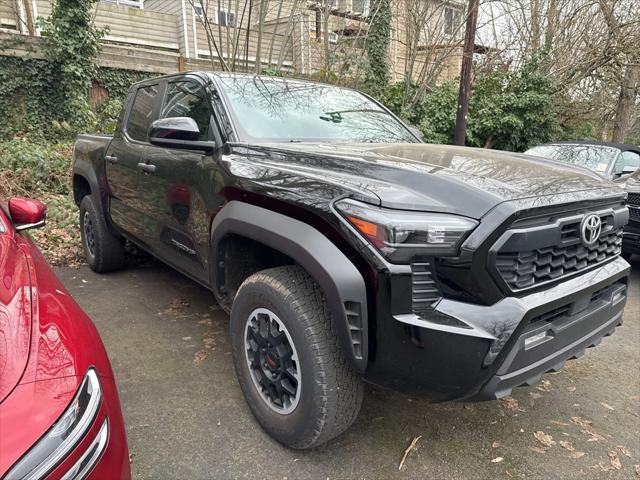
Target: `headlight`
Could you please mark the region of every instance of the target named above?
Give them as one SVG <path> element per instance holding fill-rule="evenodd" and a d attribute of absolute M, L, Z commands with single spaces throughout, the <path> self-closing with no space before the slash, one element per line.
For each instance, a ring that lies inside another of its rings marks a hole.
<path fill-rule="evenodd" d="M 414 256 L 419 254 L 426 255 L 453 256 L 457 255 L 459 247 L 466 236 L 477 226 L 478 222 L 465 217 L 447 214 L 394 210 L 377 207 L 349 199 L 336 202 L 335 206 L 348 222 L 370 242 L 385 258 L 394 263 L 406 263 Z"/>
<path fill-rule="evenodd" d="M 73 400 L 61 416 L 45 435 L 14 465 L 5 478 L 30 480 L 43 478 L 63 460 L 86 434 L 94 422 L 102 400 L 102 394 L 97 372 L 93 369 L 89 369 Z"/>

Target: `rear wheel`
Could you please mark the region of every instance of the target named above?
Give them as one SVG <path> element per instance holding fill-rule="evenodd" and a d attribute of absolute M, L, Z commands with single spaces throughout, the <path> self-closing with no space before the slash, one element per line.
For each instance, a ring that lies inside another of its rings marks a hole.
<path fill-rule="evenodd" d="M 80 204 L 80 220 L 81 240 L 87 261 L 91 269 L 99 273 L 104 273 L 121 268 L 125 262 L 125 257 L 124 240 L 120 237 L 115 236 L 109 230 L 103 215 L 96 208 L 91 196 L 87 195 L 82 200 Z"/>
<path fill-rule="evenodd" d="M 334 334 L 329 313 L 320 288 L 304 270 L 295 265 L 264 270 L 253 275 L 242 284 L 234 301 L 231 313 L 231 334 L 235 367 L 241 388 L 252 412 L 260 424 L 273 438 L 290 447 L 302 449 L 317 446 L 335 437 L 347 429 L 357 417 L 363 398 L 363 385 L 361 380 L 349 365 Z"/>

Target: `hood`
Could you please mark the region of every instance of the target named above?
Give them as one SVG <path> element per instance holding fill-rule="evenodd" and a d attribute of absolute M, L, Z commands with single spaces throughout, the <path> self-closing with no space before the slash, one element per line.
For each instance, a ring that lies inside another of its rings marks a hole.
<path fill-rule="evenodd" d="M 9 395 L 19 382 L 25 370 L 29 357 L 32 325 L 31 286 L 27 260 L 25 255 L 15 242 L 11 235 L 5 233 L 0 235 L 0 386 L 0 403 Z"/>
<path fill-rule="evenodd" d="M 613 195 L 621 193 L 619 188 L 594 173 L 582 168 L 564 164 L 547 159 L 509 152 L 463 147 L 426 144 L 362 144 L 273 143 L 244 146 L 268 163 L 277 162 L 282 169 L 285 163 L 288 170 L 315 175 L 328 181 L 337 182 L 356 191 L 365 191 L 376 197 L 380 205 L 396 209 L 442 211 L 480 218 L 499 203 L 512 200 L 547 196 L 579 199 L 600 198 L 603 189 L 610 189 Z M 574 195 L 559 195 L 598 189 L 598 194 Z"/>

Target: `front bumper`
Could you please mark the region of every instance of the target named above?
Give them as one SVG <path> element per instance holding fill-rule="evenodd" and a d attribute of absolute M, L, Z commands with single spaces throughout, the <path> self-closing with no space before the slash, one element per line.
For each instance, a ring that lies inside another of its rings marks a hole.
<path fill-rule="evenodd" d="M 446 299 L 440 300 L 432 311 L 419 316 L 412 314 L 380 315 L 393 309 L 393 277 L 380 278 L 378 291 L 375 354 L 364 377 L 370 381 L 402 391 L 421 394 L 436 401 L 463 399 L 481 400 L 499 398 L 509 394 L 514 387 L 535 382 L 544 373 L 561 367 L 567 359 L 580 356 L 586 347 L 596 344 L 622 322 L 622 314 L 625 303 L 629 266 L 621 257 L 594 270 L 568 280 L 546 290 L 521 297 L 507 297 L 490 306 L 479 305 Z"/>

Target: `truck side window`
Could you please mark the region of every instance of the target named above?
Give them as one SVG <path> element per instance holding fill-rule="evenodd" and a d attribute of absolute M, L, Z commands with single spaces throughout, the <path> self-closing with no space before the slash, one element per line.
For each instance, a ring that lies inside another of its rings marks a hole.
<path fill-rule="evenodd" d="M 637 168 L 640 168 L 640 156 L 638 153 L 631 151 L 624 151 L 618 158 L 615 165 L 613 174 L 621 174 L 624 168 L 629 166 Z"/>
<path fill-rule="evenodd" d="M 133 139 L 146 142 L 148 139 L 148 133 L 151 123 L 155 120 L 154 115 L 154 108 L 158 91 L 158 85 L 154 85 L 139 88 L 136 94 L 134 102 L 127 122 L 126 131 L 129 136 Z"/>
<path fill-rule="evenodd" d="M 181 117 L 189 117 L 196 121 L 199 128 L 200 134 L 199 140 L 209 140 L 209 130 L 211 119 L 211 112 L 204 89 L 198 83 L 191 81 L 182 81 L 178 82 L 169 83 L 163 106 L 161 111 L 160 118 Z"/>

